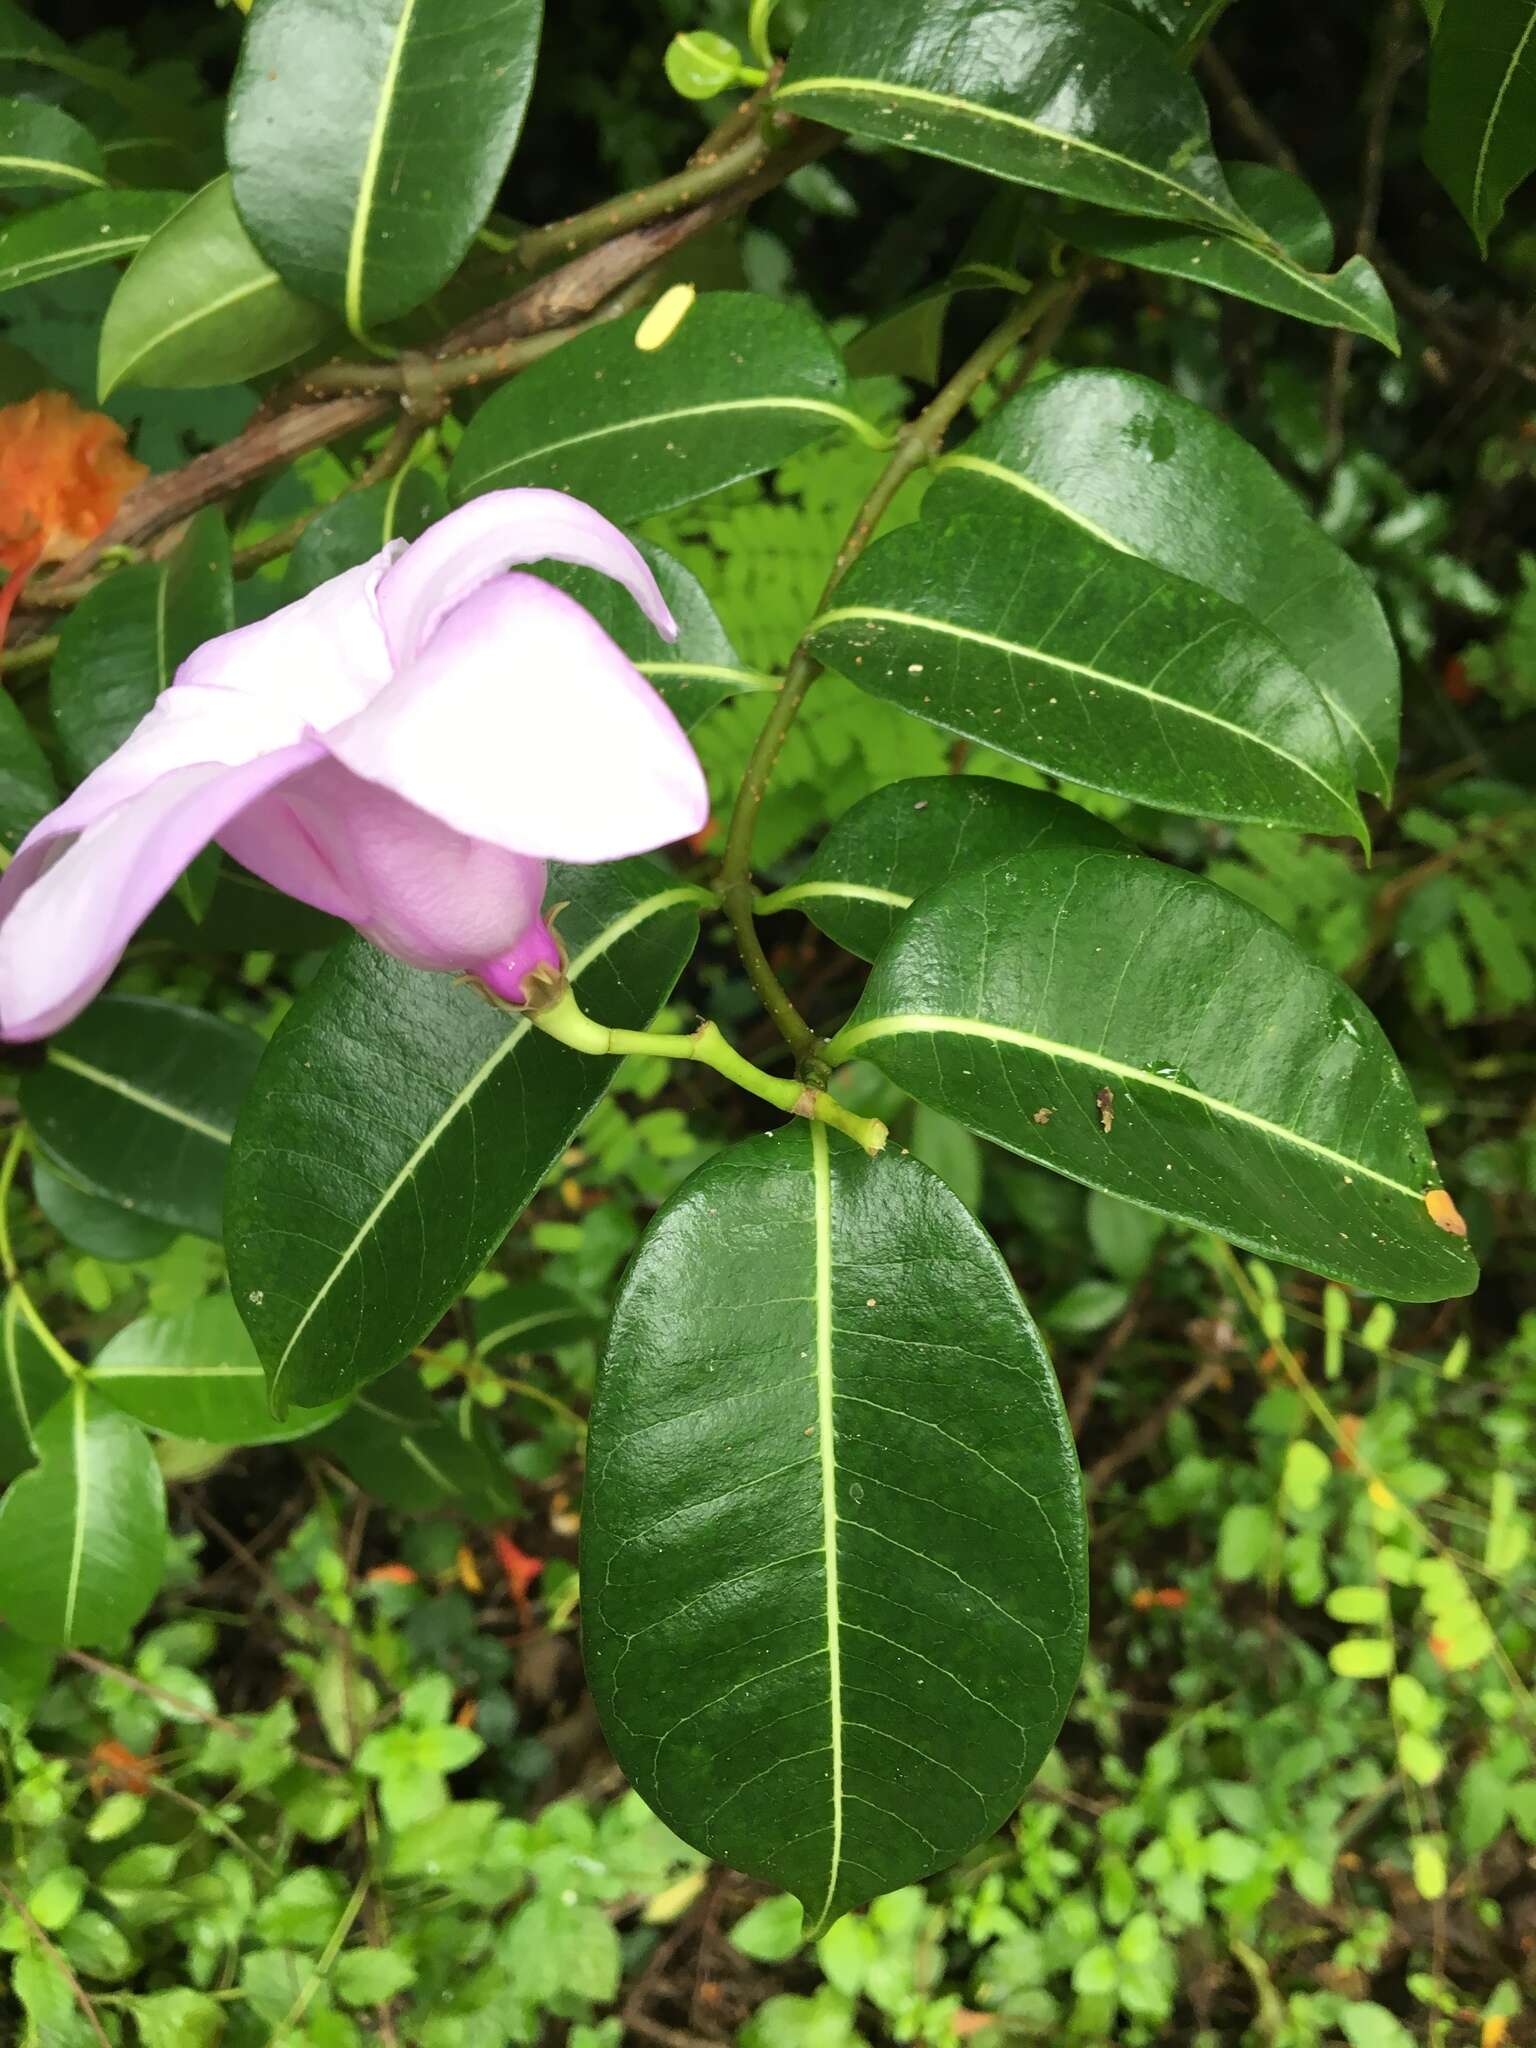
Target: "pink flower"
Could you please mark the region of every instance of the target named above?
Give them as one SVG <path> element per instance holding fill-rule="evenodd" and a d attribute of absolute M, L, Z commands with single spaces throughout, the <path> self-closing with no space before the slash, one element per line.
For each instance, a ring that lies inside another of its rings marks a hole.
<path fill-rule="evenodd" d="M 530 967 L 558 958 L 541 912 L 548 859 L 594 864 L 658 847 L 699 831 L 708 814 L 704 777 L 682 730 L 644 678 L 579 604 L 534 576 L 503 573 L 511 564 L 549 558 L 596 568 L 624 585 L 665 639 L 678 631 L 644 558 L 595 510 L 552 490 L 489 493 L 453 513 L 409 546 L 399 542 L 266 619 L 204 644 L 124 744 L 26 837 L 0 882 L 0 1037 L 29 1040 L 59 1029 L 101 990 L 141 920 L 210 840 L 282 891 L 348 921 L 384 951 L 421 968 L 468 971 L 514 1002 Z"/>

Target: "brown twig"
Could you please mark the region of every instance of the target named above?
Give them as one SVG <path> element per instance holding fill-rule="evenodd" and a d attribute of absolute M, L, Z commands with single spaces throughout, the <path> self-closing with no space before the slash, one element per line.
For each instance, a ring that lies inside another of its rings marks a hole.
<path fill-rule="evenodd" d="M 1400 87 L 1422 50 L 1409 34 L 1410 0 L 1391 0 L 1375 63 L 1364 91 L 1368 110 L 1362 152 L 1360 180 L 1361 199 L 1353 246 L 1355 255 L 1372 258 L 1382 198 L 1388 130 Z M 1343 449 L 1344 421 L 1350 363 L 1358 336 L 1338 328 L 1332 335 L 1324 408 L 1324 461 L 1329 468 L 1336 464 Z"/>
<path fill-rule="evenodd" d="M 203 1707 L 198 1704 L 80 1649 L 68 1649 L 65 1654 L 69 1660 L 98 1676 L 115 1681 L 177 1714 L 192 1718 L 229 1736 L 242 1740 L 253 1740 L 255 1731 Z M 342 1773 L 344 1767 L 328 1759 L 295 1751 L 295 1760 L 312 1769 L 334 1775 Z"/>
<path fill-rule="evenodd" d="M 4 1881 L 0 1879 L 0 1894 L 17 1914 L 30 1935 L 38 1944 L 67 1984 L 84 2018 L 103 2048 L 112 2048 L 112 2044 L 88 1995 L 67 1959 L 38 1923 L 24 1902 Z"/>
<path fill-rule="evenodd" d="M 1075 1440 L 1079 1436 L 1102 1375 L 1135 1330 L 1145 1309 L 1151 1275 L 1144 1275 L 1131 1300 L 1076 1378 L 1067 1407 L 1068 1424 Z"/>
<path fill-rule="evenodd" d="M 615 310 L 613 298 L 685 242 L 738 211 L 835 143 L 833 132 L 786 115 L 774 118 L 777 144 L 748 174 L 686 212 L 643 225 L 583 253 L 498 306 L 460 325 L 413 367 L 401 364 L 319 366 L 281 413 L 258 418 L 231 441 L 132 491 L 105 532 L 41 583 L 35 594 L 45 606 L 60 591 L 80 583 L 109 548 L 138 545 L 295 458 L 383 418 L 416 387 L 406 385 L 425 362 L 438 392 L 507 374 L 567 338 L 579 323 Z"/>
<path fill-rule="evenodd" d="M 1228 1380 L 1227 1368 L 1221 1360 L 1215 1357 L 1204 1360 L 1186 1380 L 1108 1453 L 1091 1467 L 1085 1477 L 1085 1492 L 1091 1500 L 1120 1469 L 1133 1462 L 1156 1443 L 1174 1414 L 1193 1403 L 1210 1387 Z"/>
<path fill-rule="evenodd" d="M 1236 131 L 1269 162 L 1293 175 L 1299 175 L 1301 166 L 1287 143 L 1259 112 L 1247 96 L 1237 76 L 1217 49 L 1208 43 L 1200 51 L 1197 63 Z"/>

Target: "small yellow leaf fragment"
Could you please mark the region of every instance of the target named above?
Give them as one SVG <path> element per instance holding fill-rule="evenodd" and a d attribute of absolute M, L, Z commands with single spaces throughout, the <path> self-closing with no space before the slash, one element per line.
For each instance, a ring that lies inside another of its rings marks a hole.
<path fill-rule="evenodd" d="M 463 1588 L 472 1594 L 480 1594 L 483 1590 L 483 1583 L 474 1558 L 467 1545 L 459 1545 L 456 1555 L 456 1574 Z"/>
<path fill-rule="evenodd" d="M 1430 1219 L 1441 1229 L 1462 1238 L 1467 1237 L 1467 1226 L 1448 1191 L 1443 1188 L 1427 1190 L 1424 1199 Z"/>
<path fill-rule="evenodd" d="M 636 331 L 635 345 L 640 351 L 656 351 L 670 339 L 690 309 L 696 297 L 696 288 L 690 284 L 681 283 L 670 287 L 647 313 Z"/>
<path fill-rule="evenodd" d="M 1509 2023 L 1507 2017 L 1501 2014 L 1490 2014 L 1483 2019 L 1480 2034 L 1480 2048 L 1502 2048 L 1507 2036 Z"/>

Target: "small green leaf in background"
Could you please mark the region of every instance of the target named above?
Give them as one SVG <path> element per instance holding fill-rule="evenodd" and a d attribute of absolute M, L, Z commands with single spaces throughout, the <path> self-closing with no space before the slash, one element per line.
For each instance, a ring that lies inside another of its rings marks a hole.
<path fill-rule="evenodd" d="M 1237 296 L 1307 322 L 1356 332 L 1399 354 L 1395 309 L 1381 277 L 1363 255 L 1352 255 L 1334 275 L 1326 274 L 1334 252 L 1333 229 L 1319 199 L 1298 177 L 1269 165 L 1234 163 L 1224 167 L 1234 198 L 1268 238 L 1264 243 L 1239 241 L 1177 226 L 1139 221 L 1098 207 L 1063 213 L 1057 225 L 1066 240 L 1092 253 L 1148 271 L 1174 276 Z"/>
<path fill-rule="evenodd" d="M 563 1289 L 537 1282 L 499 1288 L 474 1303 L 474 1324 L 477 1350 L 486 1356 L 546 1353 L 594 1334 L 600 1326 L 598 1319 Z"/>
<path fill-rule="evenodd" d="M 840 357 L 824 329 L 807 311 L 753 294 L 720 292 L 700 296 L 662 347 L 644 351 L 634 345 L 642 315 L 609 323 L 540 360 L 492 396 L 468 424 L 450 470 L 450 493 L 457 503 L 490 489 L 530 485 L 563 488 L 622 523 L 671 509 L 774 466 L 846 420 L 846 380 Z"/>
<path fill-rule="evenodd" d="M 1220 1525 L 1216 1565 L 1219 1577 L 1235 1583 L 1254 1578 L 1265 1568 L 1277 1535 L 1275 1517 L 1269 1508 L 1255 1504 L 1237 1504 L 1227 1510 Z"/>
<path fill-rule="evenodd" d="M 731 1945 L 753 1960 L 768 1963 L 784 1961 L 803 1945 L 805 1915 L 800 1900 L 791 1894 L 784 1893 L 761 1901 L 740 1918 L 729 1931 Z"/>
<path fill-rule="evenodd" d="M 285 1441 L 314 1432 L 336 1417 L 337 1404 L 313 1410 L 293 1408 L 280 1420 L 272 1416 L 263 1371 L 231 1296 L 220 1292 L 178 1312 L 138 1317 L 112 1336 L 86 1371 L 92 1387 L 112 1404 L 154 1431 L 208 1443 L 250 1445 Z"/>
<path fill-rule="evenodd" d="M 97 1258 L 115 1262 L 149 1259 L 168 1248 L 175 1234 L 169 1225 L 122 1207 L 74 1185 L 41 1157 L 32 1162 L 32 1187 L 39 1210 L 67 1242 Z"/>
<path fill-rule="evenodd" d="M 184 193 L 104 190 L 84 193 L 38 210 L 18 215 L 0 225 L 0 293 L 66 273 L 134 254 L 186 202 Z"/>
<path fill-rule="evenodd" d="M 613 1753 L 650 1806 L 705 1852 L 797 1894 L 819 1929 L 864 1900 L 947 1863 L 1010 1812 L 1050 1746 L 1075 1679 L 1083 1629 L 1081 1486 L 1054 1376 L 995 1246 L 936 1175 L 892 1149 L 871 1160 L 820 1126 L 798 1123 L 717 1154 L 660 1211 L 635 1255 L 617 1305 L 594 1406 L 582 1544 L 584 1644 L 590 1683 Z"/>
<path fill-rule="evenodd" d="M 1099 1191 L 1091 1192 L 1085 1209 L 1089 1240 L 1102 1266 L 1124 1282 L 1139 1280 L 1150 1266 L 1157 1248 L 1167 1231 L 1166 1221 L 1154 1212 Z"/>
<path fill-rule="evenodd" d="M 234 619 L 230 547 L 221 511 L 211 507 L 195 516 L 173 553 L 164 559 L 130 564 L 101 580 L 64 618 L 49 683 L 50 711 L 69 767 L 81 779 L 117 749 L 171 683 L 180 664 L 205 641 L 231 629 Z"/>
<path fill-rule="evenodd" d="M 343 1416 L 329 1425 L 318 1441 L 370 1495 L 406 1512 L 423 1512 L 453 1504 L 488 1517 L 506 1512 L 512 1501 L 502 1471 L 477 1433 L 463 1434 L 450 1408 L 432 1400 L 423 1387 L 413 1365 L 400 1366 L 352 1397 Z"/>
<path fill-rule="evenodd" d="M 164 1566 L 166 1531 L 164 1486 L 147 1441 L 136 1425 L 77 1381 L 40 1421 L 34 1434 L 38 1466 L 15 1480 L 0 1502 L 0 1610 L 18 1633 L 35 1641 L 66 1646 L 120 1646 L 158 1590 Z"/>
<path fill-rule="evenodd" d="M 1399 1299 L 1439 1299 L 1471 1290 L 1477 1271 L 1464 1243 L 1435 1225 L 1423 1198 L 1437 1178 L 1412 1090 L 1373 1016 L 1348 988 L 1306 958 L 1278 927 L 1213 884 L 1141 857 L 1088 850 L 1037 852 L 958 877 L 921 899 L 881 954 L 852 1018 L 827 1050 L 834 1062 L 857 1055 L 876 1064 L 910 1094 L 1014 1151 L 1111 1194 L 1216 1231 L 1249 1248 Z"/>
<path fill-rule="evenodd" d="M 99 146 L 86 128 L 62 110 L 38 101 L 3 98 L 0 102 L 0 189 L 43 187 L 55 187 L 79 191 L 105 185 L 105 169 Z"/>
<path fill-rule="evenodd" d="M 1425 159 L 1461 211 L 1483 252 L 1512 192 L 1536 169 L 1536 0 L 1443 0 L 1431 50 Z"/>
<path fill-rule="evenodd" d="M 1393 1646 L 1387 1639 L 1353 1637 L 1334 1644 L 1329 1653 L 1330 1666 L 1339 1676 L 1358 1680 L 1375 1679 L 1388 1676 L 1393 1666 Z"/>
<path fill-rule="evenodd" d="M 936 1174 L 974 1215 L 980 1211 L 984 1162 L 980 1143 L 965 1127 L 919 1103 L 914 1110 L 909 1152 Z"/>
<path fill-rule="evenodd" d="M 322 340 L 335 324 L 327 310 L 299 296 L 264 260 L 240 223 L 227 174 L 211 182 L 166 223 L 137 254 L 110 301 L 101 332 L 97 389 L 102 400 L 120 387 L 193 388 L 238 382 L 291 361 Z"/>
<path fill-rule="evenodd" d="M 246 226 L 267 258 L 296 290 L 337 310 L 358 335 L 423 303 L 455 272 L 489 213 L 522 126 L 538 52 L 543 0 L 264 0 L 249 22 L 229 103 L 226 139 L 235 197 Z"/>
<path fill-rule="evenodd" d="M 1004 854 L 1070 845 L 1113 847 L 1125 844 L 1115 829 L 1078 806 L 1051 795 L 992 778 L 966 775 L 911 778 L 888 784 L 862 799 L 832 825 L 796 881 L 759 902 L 760 914 L 798 908 L 832 939 L 865 960 L 873 960 L 915 898 L 960 872 L 979 867 Z"/>
<path fill-rule="evenodd" d="M 27 1070 L 20 1089 L 23 1110 L 53 1164 L 77 1185 L 118 1205 L 210 1239 L 221 1236 L 224 1174 L 236 1113 L 261 1056 L 261 1040 L 246 1028 L 176 1004 L 148 997 L 103 996 L 48 1044 L 44 1065 Z"/>

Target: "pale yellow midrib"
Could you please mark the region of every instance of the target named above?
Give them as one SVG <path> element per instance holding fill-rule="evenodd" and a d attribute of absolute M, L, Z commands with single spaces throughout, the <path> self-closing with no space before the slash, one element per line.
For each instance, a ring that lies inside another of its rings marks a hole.
<path fill-rule="evenodd" d="M 211 1124 L 137 1088 L 120 1077 L 93 1066 L 55 1047 L 50 1047 L 47 1056 L 49 1063 L 120 1096 L 153 1113 L 223 1145 L 231 1144 L 232 1132 Z"/>
<path fill-rule="evenodd" d="M 1057 670 L 1139 696 L 1175 716 L 1185 716 L 1207 722 L 1281 759 L 1319 785 L 1339 806 L 1349 809 L 1349 800 L 1304 760 L 1262 735 L 1182 699 L 1168 696 L 1139 683 L 1033 647 L 951 622 L 891 608 L 855 605 L 832 608 L 812 621 L 812 633 L 831 624 L 862 621 L 912 627 L 985 646 L 1021 660 L 1037 661 Z"/>
<path fill-rule="evenodd" d="M 72 1640 L 83 1562 L 86 1522 L 89 1498 L 85 1437 L 85 1392 L 83 1383 L 77 1380 L 73 1391 L 72 1443 L 75 1483 L 75 1509 L 70 1572 L 66 1595 L 63 1635 L 66 1644 Z"/>
<path fill-rule="evenodd" d="M 1124 168 L 1139 177 L 1180 195 L 1200 208 L 1209 222 L 1220 224 L 1241 244 L 1267 251 L 1277 245 L 1254 234 L 1257 224 L 1222 208 L 1168 174 L 1081 137 L 1045 127 L 1025 117 L 953 95 L 900 83 L 855 77 L 821 76 L 795 80 L 776 89 L 773 97 L 779 102 L 796 94 L 829 91 L 880 96 L 938 108 L 1017 129 L 1055 148 L 1078 151 Z M 1149 217 L 1196 230 L 1200 223 L 1177 216 L 1154 215 Z"/>
<path fill-rule="evenodd" d="M 66 179 L 100 189 L 105 188 L 105 179 L 95 173 L 61 161 L 36 157 L 7 155 L 0 155 L 0 167 L 7 167 L 22 171 L 35 169 L 40 173 L 54 173 Z M 38 181 L 47 183 L 44 175 Z"/>
<path fill-rule="evenodd" d="M 1209 1112 L 1225 1116 L 1308 1153 L 1421 1203 L 1424 1191 L 1400 1183 L 1361 1162 L 1247 1110 L 1174 1080 L 1107 1056 L 1010 1027 L 972 1019 L 925 1013 L 900 1013 L 853 1023 L 837 1036 L 828 1054 L 839 1062 L 872 1040 L 909 1033 L 965 1037 L 1035 1052 L 1198 1103 Z"/>
<path fill-rule="evenodd" d="M 1473 214 L 1475 219 L 1480 215 L 1482 204 L 1482 190 L 1491 142 L 1502 112 L 1503 103 L 1522 58 L 1527 44 L 1536 30 L 1536 7 L 1519 39 L 1491 107 L 1478 153 L 1473 182 Z"/>
<path fill-rule="evenodd" d="M 706 402 L 698 405 L 677 407 L 654 415 L 634 416 L 549 442 L 491 466 L 482 473 L 486 478 L 576 446 L 677 420 L 748 410 L 789 410 L 819 413 L 847 426 L 855 416 L 833 401 L 800 396 L 766 396 Z"/>
<path fill-rule="evenodd" d="M 823 1125 L 811 1124 L 814 1225 L 814 1287 L 818 1449 L 821 1477 L 822 1530 L 827 1623 L 831 1768 L 832 1835 L 827 1888 L 817 1923 L 825 1926 L 840 1874 L 844 1819 L 840 1613 L 833 1390 L 834 1371 L 832 1321 L 831 1183 L 827 1136 Z"/>
<path fill-rule="evenodd" d="M 417 0 L 405 0 L 381 86 L 379 102 L 361 177 L 349 244 L 344 298 L 349 330 L 360 339 L 364 330 L 361 315 L 362 280 L 367 234 L 396 85 Z"/>

